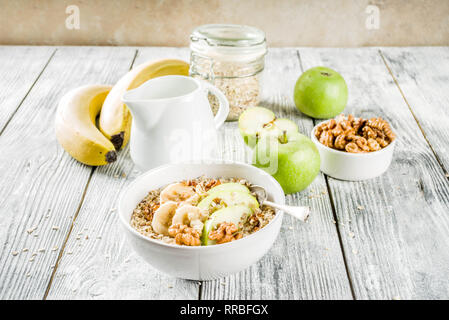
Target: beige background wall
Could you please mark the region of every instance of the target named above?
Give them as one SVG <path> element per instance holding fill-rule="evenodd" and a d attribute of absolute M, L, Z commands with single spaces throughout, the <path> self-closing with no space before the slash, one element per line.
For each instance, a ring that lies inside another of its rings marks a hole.
<path fill-rule="evenodd" d="M 96 1 L 66 0 L 0 0 L 0 44 L 112 45 L 135 45 L 184 46 L 188 44 L 189 34 L 195 26 L 207 23 L 232 23 L 253 25 L 266 31 L 269 46 L 372 46 L 449 45 L 449 0 L 284 0 L 146 0 L 100 0 Z M 66 25 L 67 14 L 66 7 L 75 4 L 80 11 L 80 29 L 69 30 Z M 375 5 L 379 10 L 379 28 L 376 29 L 373 10 L 369 5 Z"/>

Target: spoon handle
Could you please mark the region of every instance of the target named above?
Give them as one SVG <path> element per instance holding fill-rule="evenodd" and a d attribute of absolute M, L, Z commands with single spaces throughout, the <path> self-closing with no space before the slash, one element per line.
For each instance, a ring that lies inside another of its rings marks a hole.
<path fill-rule="evenodd" d="M 305 206 L 299 207 L 301 206 L 296 206 L 280 205 L 267 200 L 263 202 L 265 203 L 264 204 L 269 206 L 283 211 L 288 214 L 289 214 L 298 219 L 304 222 L 306 221 L 309 216 L 310 212 L 310 208 Z"/>

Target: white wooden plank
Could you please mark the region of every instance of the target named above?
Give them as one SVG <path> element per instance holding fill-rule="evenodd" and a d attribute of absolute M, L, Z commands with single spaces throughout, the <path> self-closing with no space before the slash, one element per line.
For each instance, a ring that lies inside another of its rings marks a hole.
<path fill-rule="evenodd" d="M 68 241 L 47 298 L 50 299 L 198 299 L 199 282 L 174 279 L 160 273 L 152 268 L 131 249 L 126 240 L 114 210 L 117 206 L 116 200 L 121 192 L 139 173 L 133 169 L 133 164 L 127 148 L 119 154 L 118 161 L 111 165 L 97 168 L 93 175 L 73 230 Z M 184 49 L 168 48 L 140 48 L 134 64 L 142 63 L 148 60 L 164 58 L 182 58 L 188 61 L 188 51 Z"/>
<path fill-rule="evenodd" d="M 128 69 L 136 50 L 129 48 L 99 47 L 68 47 L 59 49 L 1 136 L 0 173 L 2 180 L 0 187 L 0 245 L 0 299 L 39 299 L 43 298 L 53 270 L 59 251 L 70 228 L 92 169 L 73 160 L 57 143 L 53 125 L 55 110 L 59 100 L 69 89 L 89 83 L 113 83 Z M 28 235 L 27 230 L 35 227 L 35 231 Z M 34 261 L 30 261 L 35 253 Z M 20 252 L 14 256 L 15 251 Z"/>
<path fill-rule="evenodd" d="M 449 170 L 449 112 L 447 111 L 449 103 L 449 47 L 416 47 L 412 48 L 382 48 L 381 52 L 385 58 L 387 64 L 418 121 L 434 151 L 445 168 L 446 174 Z"/>
<path fill-rule="evenodd" d="M 39 47 L 17 46 L 0 46 L 0 89 L 0 132 L 15 113 L 21 102 L 34 84 L 57 48 L 51 47 Z"/>
<path fill-rule="evenodd" d="M 329 180 L 335 203 L 349 269 L 357 298 L 447 298 L 448 232 L 448 187 L 441 170 L 413 120 L 403 100 L 374 49 L 300 49 L 305 67 L 320 64 L 328 65 L 342 71 L 350 87 L 350 110 L 366 116 L 378 114 L 386 118 L 396 127 L 401 139 L 390 171 L 382 177 L 371 181 L 355 183 Z M 59 51 L 0 138 L 6 153 L 1 155 L 0 171 L 6 182 L 0 185 L 2 197 L 0 201 L 0 240 L 2 244 L 0 260 L 0 298 L 41 298 L 49 279 L 50 266 L 57 259 L 48 250 L 63 243 L 72 218 L 67 212 L 75 211 L 91 170 L 72 160 L 57 147 L 53 136 L 52 113 L 59 97 L 69 88 L 96 80 L 113 82 L 126 71 L 132 58 L 123 48 L 63 48 L 70 51 L 69 59 L 63 59 Z M 128 154 L 125 150 L 116 164 L 96 170 L 90 183 L 86 197 L 49 294 L 49 298 L 196 298 L 197 284 L 168 278 L 152 270 L 120 242 L 114 213 L 108 214 L 115 205 L 107 205 L 135 175 Z M 304 225 L 285 219 L 282 234 L 269 254 L 256 265 L 238 275 L 217 281 L 203 283 L 202 298 L 351 298 L 349 289 L 340 278 L 342 265 L 320 257 L 323 242 L 330 252 L 330 260 L 342 261 L 335 248 L 335 230 L 329 229 L 326 223 L 332 219 L 327 195 L 319 195 L 325 180 L 320 176 L 309 191 L 287 198 L 290 203 L 310 203 L 322 222 L 318 225 L 313 215 L 310 224 Z M 311 128 L 311 121 L 292 110 L 291 89 L 285 89 L 285 82 L 294 84 L 295 76 L 284 76 L 286 65 L 296 65 L 290 55 L 279 68 L 283 81 L 267 80 L 275 94 L 263 100 L 263 104 L 273 108 L 278 115 L 295 119 L 305 135 Z M 249 161 L 249 155 L 243 148 L 235 123 L 227 123 L 221 134 L 225 158 Z M 152 57 L 174 56 L 179 49 L 149 49 Z M 33 263 L 27 260 L 40 248 L 47 248 L 45 253 L 40 252 Z M 30 247 L 29 251 L 12 257 L 11 252 Z M 38 229 L 29 237 L 25 230 L 36 225 Z M 129 175 L 125 178 L 113 178 L 123 172 Z M 318 197 L 308 198 L 313 188 Z M 50 230 L 52 225 L 60 226 L 60 231 Z M 83 240 L 75 240 L 81 231 Z M 178 54 L 187 59 L 181 48 Z M 357 205 L 363 205 L 366 209 L 358 210 Z M 339 276 L 333 276 L 335 266 Z M 86 264 L 85 268 L 73 267 Z M 269 55 L 277 55 L 275 49 Z"/>
<path fill-rule="evenodd" d="M 49 294 L 49 298 L 73 297 L 80 298 L 197 298 L 198 292 L 197 283 L 171 279 L 153 270 L 132 252 L 123 241 L 122 233 L 116 232 L 117 222 L 110 211 L 116 204 L 105 201 L 99 209 L 98 199 L 100 194 L 102 199 L 116 199 L 121 189 L 137 174 L 133 171 L 129 156 L 125 150 L 120 156 L 120 160 L 114 165 L 98 169 L 93 176 L 74 229 L 68 243 Z M 318 250 L 316 255 L 323 256 L 326 263 L 324 267 L 306 264 L 305 268 L 317 270 L 315 276 L 324 283 L 321 292 L 311 283 L 307 286 L 298 280 L 298 290 L 293 293 L 293 297 L 321 296 L 350 298 L 348 282 L 344 274 L 344 267 L 331 216 L 325 214 L 323 218 L 334 234 L 334 238 L 330 237 L 318 227 L 324 235 L 320 244 L 322 251 Z M 229 123 L 222 132 L 226 150 L 231 157 L 245 151 L 234 123 Z M 188 50 L 168 48 L 160 49 L 153 48 L 140 51 L 136 63 L 151 58 L 173 57 L 188 58 Z M 78 245 L 76 237 L 85 227 L 96 230 L 101 230 L 103 242 L 85 242 L 85 247 L 81 251 L 76 249 Z M 229 296 L 228 290 L 217 281 L 203 284 L 203 298 L 219 297 L 223 295 Z M 249 294 L 248 279 L 240 277 L 230 277 L 235 287 L 231 296 L 238 298 Z M 268 286 L 261 281 L 256 284 L 260 289 L 251 297 L 277 295 L 272 289 L 276 286 L 275 279 L 278 275 L 267 274 L 272 283 Z M 260 269 L 268 265 L 279 272 L 279 265 L 285 253 L 279 252 L 276 256 L 254 271 L 253 274 L 260 274 Z M 334 275 L 326 278 L 325 273 L 326 267 L 338 274 L 343 273 L 341 278 Z M 322 200 L 313 207 L 326 207 L 327 200 Z M 90 290 L 91 286 L 101 288 L 93 297 Z M 127 175 L 127 179 L 112 179 L 116 174 L 120 177 L 123 172 Z M 208 295 L 213 287 L 219 285 L 213 296 Z M 298 228 L 305 228 L 290 219 L 290 223 Z M 296 268 L 288 271 L 293 275 L 300 274 Z M 75 265 L 81 267 L 75 274 L 71 271 Z M 100 257 L 110 256 L 107 265 Z M 286 288 L 279 296 L 288 296 Z M 98 215 L 94 217 L 91 212 L 94 207 Z M 114 273 L 122 275 L 118 279 L 113 277 Z M 306 195 L 302 202 L 310 201 Z M 303 285 L 306 289 L 300 292 Z M 289 233 L 295 232 L 287 228 Z M 326 211 L 331 215 L 331 210 Z M 79 274 L 83 275 L 80 280 Z"/>
<path fill-rule="evenodd" d="M 256 264 L 237 274 L 215 281 L 203 282 L 201 299 L 352 299 L 349 283 L 335 226 L 323 175 L 319 175 L 307 190 L 287 197 L 287 203 L 294 205 L 309 205 L 312 209 L 311 219 L 305 224 L 297 221 L 289 216 L 285 216 L 280 235 L 270 252 Z M 297 78 L 301 73 L 296 51 L 292 49 L 271 49 L 266 59 L 266 67 L 262 87 L 262 98 L 261 105 L 274 110 L 277 116 L 290 118 L 298 124 L 301 132 L 307 135 L 313 126 L 312 121 L 296 111 L 293 101 L 293 87 Z M 237 123 L 227 123 L 221 134 L 224 159 L 250 162 L 250 152 L 246 149 L 237 128 Z"/>
<path fill-rule="evenodd" d="M 324 65 L 339 71 L 348 83 L 350 98 L 346 112 L 365 117 L 380 116 L 389 121 L 398 135 L 398 139 L 393 162 L 389 170 L 382 177 L 362 182 L 346 182 L 329 178 L 329 183 L 335 203 L 339 226 L 353 288 L 357 299 L 447 299 L 449 295 L 447 280 L 449 276 L 449 215 L 449 193 L 448 182 L 442 174 L 442 170 L 421 133 L 419 128 L 388 71 L 377 49 L 373 48 L 362 49 L 299 49 L 300 55 L 305 69 L 318 65 Z"/>

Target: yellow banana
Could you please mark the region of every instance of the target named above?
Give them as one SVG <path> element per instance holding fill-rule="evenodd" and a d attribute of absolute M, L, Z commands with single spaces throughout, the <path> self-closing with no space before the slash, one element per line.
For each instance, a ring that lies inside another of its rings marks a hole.
<path fill-rule="evenodd" d="M 104 165 L 115 161 L 117 157 L 115 149 L 113 145 L 100 131 L 96 126 L 96 117 L 99 114 L 105 99 L 112 87 L 105 85 L 89 85 L 74 89 L 64 95 L 60 101 L 56 114 L 55 125 L 56 135 L 57 139 L 63 148 L 75 159 L 85 164 L 95 166 Z"/>
<path fill-rule="evenodd" d="M 174 59 L 165 59 L 157 61 L 152 61 L 136 66 L 119 80 L 110 92 L 105 101 L 102 108 L 99 121 L 99 127 L 101 131 L 113 144 L 116 150 L 123 148 L 129 142 L 131 124 L 132 118 L 129 110 L 122 101 L 123 94 L 127 91 L 138 87 L 149 79 L 167 75 L 188 75 L 189 68 L 189 64 L 183 61 Z"/>

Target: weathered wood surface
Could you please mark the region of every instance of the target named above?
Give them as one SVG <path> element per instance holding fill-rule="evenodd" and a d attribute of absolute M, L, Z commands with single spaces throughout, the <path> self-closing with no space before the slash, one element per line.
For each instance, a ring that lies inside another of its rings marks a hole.
<path fill-rule="evenodd" d="M 100 168 L 96 170 L 90 183 L 74 229 L 69 240 L 49 294 L 49 298 L 57 297 L 94 298 L 198 298 L 198 283 L 189 281 L 173 280 L 155 271 L 139 258 L 135 257 L 119 230 L 115 214 L 111 209 L 117 204 L 111 203 L 98 204 L 98 199 L 116 199 L 126 182 L 116 182 L 110 180 L 132 180 L 135 174 L 128 152 L 123 152 L 118 163 L 110 167 Z M 283 231 L 291 237 L 278 248 L 275 256 L 270 256 L 242 276 L 233 276 L 221 281 L 207 282 L 202 283 L 202 298 L 301 298 L 351 298 L 349 284 L 345 272 L 331 210 L 322 210 L 328 214 L 311 227 L 308 237 L 303 230 L 304 226 L 287 217 L 288 224 Z M 227 123 L 221 131 L 225 159 L 248 161 L 244 156 L 245 150 L 242 140 L 236 129 L 236 123 Z M 139 63 L 154 58 L 168 57 L 188 58 L 188 51 L 184 49 L 161 48 L 157 50 L 153 49 L 140 50 L 135 63 Z M 94 241 L 83 241 L 83 228 L 103 230 L 102 245 Z M 301 199 L 303 203 L 315 202 L 317 207 L 329 205 L 328 198 L 321 194 L 324 185 L 322 180 L 316 182 L 316 189 L 320 188 L 318 201 L 310 200 L 305 196 Z M 278 68 L 284 56 L 280 51 L 267 59 L 270 69 L 274 70 Z M 270 92 L 287 92 L 281 86 L 277 86 L 274 78 L 268 82 L 266 87 L 273 91 L 267 91 L 266 99 L 270 101 Z M 295 51 L 291 50 L 289 57 L 292 63 L 291 74 L 294 78 L 299 70 Z M 312 254 L 305 255 L 304 260 L 318 260 L 320 263 L 313 264 L 298 258 L 296 252 L 307 252 L 307 245 L 321 250 L 311 250 Z M 288 113 L 293 114 L 292 104 L 283 103 L 283 96 L 278 104 L 268 101 L 273 106 L 280 108 L 288 108 Z M 287 289 L 291 278 L 295 279 L 295 290 Z M 312 281 L 307 280 L 317 278 L 325 285 L 319 287 Z M 285 251 L 293 252 L 291 261 L 286 261 Z M 101 213 L 93 219 L 92 214 L 93 206 Z M 259 287 L 255 289 L 253 278 L 259 278 Z M 87 244 L 82 249 L 76 250 L 81 242 Z M 98 257 L 109 257 L 108 264 Z M 293 269 L 282 266 L 298 265 Z M 80 266 L 75 273 L 72 266 Z M 294 237 L 296 232 L 303 236 Z M 122 179 L 123 173 L 129 178 Z M 123 262 L 133 259 L 133 263 Z M 322 235 L 317 238 L 314 234 Z"/>
<path fill-rule="evenodd" d="M 445 173 L 449 173 L 449 60 L 449 47 L 417 47 L 415 48 L 382 48 L 380 51 L 399 86 L 410 108 L 418 120 L 419 124 L 432 147 L 445 169 Z"/>
<path fill-rule="evenodd" d="M 21 103 L 40 76 L 45 67 L 52 57 L 57 48 L 51 47 L 3 46 L 0 49 L 0 107 L 0 133 L 19 107 Z"/>
<path fill-rule="evenodd" d="M 123 188 L 139 174 L 134 167 L 129 155 L 129 147 L 119 153 L 118 161 L 111 165 L 97 168 L 90 181 L 74 227 L 67 242 L 62 258 L 48 295 L 48 299 L 198 299 L 199 286 L 198 282 L 173 279 L 155 270 L 139 257 L 128 244 L 119 224 L 116 210 L 118 197 Z M 139 64 L 150 60 L 171 57 L 184 59 L 188 61 L 188 51 L 184 49 L 166 48 L 140 48 L 133 65 Z M 117 75 L 122 76 L 125 71 Z"/>
<path fill-rule="evenodd" d="M 299 49 L 301 61 L 305 69 L 318 65 L 325 65 L 340 71 L 348 84 L 350 96 L 346 112 L 365 117 L 380 116 L 389 121 L 397 133 L 398 139 L 393 162 L 389 170 L 382 177 L 362 182 L 347 182 L 328 178 L 338 220 L 338 224 L 349 270 L 350 278 L 357 299 L 432 299 L 449 297 L 449 214 L 449 184 L 442 170 L 387 69 L 378 50 L 374 48 L 362 49 Z"/>
<path fill-rule="evenodd" d="M 55 110 L 62 95 L 72 88 L 88 83 L 115 83 L 121 74 L 127 71 L 136 51 L 130 48 L 84 47 L 57 48 L 58 50 L 0 137 L 0 144 L 2 148 L 0 155 L 0 175 L 2 179 L 0 186 L 0 206 L 1 210 L 0 229 L 0 299 L 42 299 L 51 278 L 53 268 L 83 196 L 84 190 L 92 169 L 73 160 L 57 143 L 53 126 Z M 27 230 L 37 227 L 30 235 Z M 13 251 L 19 251 L 17 255 L 13 257 Z M 59 228 L 53 231 L 53 226 Z"/>
<path fill-rule="evenodd" d="M 116 217 L 117 197 L 126 185 L 139 174 L 134 168 L 127 149 L 121 152 L 115 164 L 95 169 L 77 163 L 60 148 L 55 139 L 53 125 L 54 111 L 61 96 L 71 88 L 88 83 L 113 83 L 134 64 L 151 59 L 176 57 L 188 60 L 188 49 L 160 48 L 63 47 L 59 48 L 27 47 L 0 47 L 0 56 L 9 63 L 1 64 L 0 70 L 8 75 L 0 81 L 1 95 L 0 128 L 5 127 L 1 135 L 0 173 L 4 181 L 0 185 L 0 299 L 128 299 L 132 298 L 153 299 L 338 299 L 449 298 L 449 231 L 449 190 L 444 168 L 448 168 L 447 144 L 448 140 L 446 107 L 448 100 L 448 48 L 380 48 L 346 49 L 272 49 L 268 55 L 261 104 L 273 109 L 278 116 L 290 118 L 298 124 L 302 133 L 308 135 L 314 122 L 296 111 L 292 99 L 293 85 L 302 70 L 315 65 L 325 65 L 340 71 L 348 82 L 350 93 L 348 111 L 363 116 L 379 115 L 389 120 L 396 129 L 399 139 L 392 167 L 382 177 L 366 182 L 343 182 L 320 175 L 306 191 L 287 197 L 287 203 L 311 205 L 313 212 L 310 222 L 302 224 L 286 216 L 277 242 L 265 257 L 247 270 L 220 280 L 201 283 L 170 278 L 152 269 L 135 254 L 125 241 Z M 250 151 L 244 147 L 235 123 L 226 123 L 220 131 L 223 158 L 250 162 Z M 26 230 L 38 226 L 30 235 Z M 28 75 L 21 75 L 27 69 Z"/>
<path fill-rule="evenodd" d="M 305 224 L 300 222 L 289 216 L 285 216 L 279 238 L 266 256 L 247 270 L 220 280 L 203 282 L 201 299 L 352 299 L 350 287 L 345 268 L 336 228 L 323 175 L 321 173 L 307 190 L 287 197 L 287 203 L 293 205 L 309 205 L 312 209 L 311 219 Z M 266 58 L 265 75 L 262 82 L 262 90 L 261 104 L 273 110 L 277 116 L 290 118 L 298 124 L 302 133 L 308 135 L 313 126 L 312 120 L 301 115 L 295 108 L 292 96 L 294 83 L 301 72 L 295 49 L 272 49 Z M 238 130 L 237 123 L 227 123 L 221 132 L 224 159 L 251 162 L 251 154 L 245 146 Z"/>

